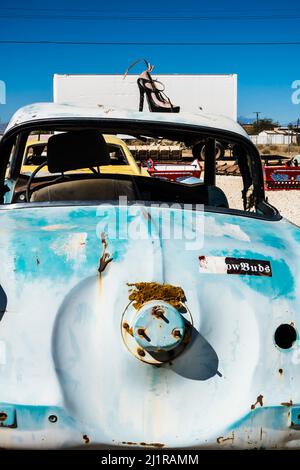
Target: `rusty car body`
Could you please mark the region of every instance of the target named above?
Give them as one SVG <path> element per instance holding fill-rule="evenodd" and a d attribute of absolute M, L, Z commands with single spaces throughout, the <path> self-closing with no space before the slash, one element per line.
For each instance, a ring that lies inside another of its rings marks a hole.
<path fill-rule="evenodd" d="M 298 333 L 300 329 L 300 229 L 283 218 L 265 199 L 262 166 L 257 150 L 241 127 L 229 119 L 208 115 L 142 113 L 98 108 L 50 104 L 27 105 L 12 118 L 0 146 L 0 447 L 13 449 L 110 448 L 239 448 L 298 448 L 300 443 L 300 386 Z M 102 174 L 96 168 L 109 163 L 105 143 L 99 138 L 102 134 L 162 137 L 192 146 L 205 139 L 206 144 L 204 181 L 189 185 L 136 175 Z M 238 147 L 239 165 L 242 176 L 244 211 L 229 207 L 226 196 L 215 183 L 215 142 L 220 139 Z M 47 149 L 48 175 L 34 171 L 30 176 L 20 174 L 23 156 L 30 134 L 38 130 L 55 132 Z M 91 172 L 68 174 L 64 172 L 91 167 Z"/>

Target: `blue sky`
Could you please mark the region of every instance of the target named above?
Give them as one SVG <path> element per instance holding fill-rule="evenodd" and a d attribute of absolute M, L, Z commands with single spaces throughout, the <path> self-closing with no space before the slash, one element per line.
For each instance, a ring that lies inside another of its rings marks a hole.
<path fill-rule="evenodd" d="M 197 41 L 211 42 L 250 41 L 300 41 L 300 9 L 294 1 L 261 1 L 241 2 L 236 0 L 207 2 L 186 0 L 182 3 L 178 0 L 142 2 L 135 0 L 128 2 L 119 0 L 110 2 L 69 0 L 45 2 L 31 0 L 25 1 L 0 0 L 0 40 L 111 41 L 115 42 L 160 41 L 182 42 Z M 0 45 L 0 79 L 7 83 L 7 104 L 0 106 L 0 120 L 5 122 L 18 107 L 35 101 L 47 101 L 52 99 L 52 77 L 54 73 L 122 73 L 132 61 L 139 57 L 145 57 L 155 64 L 155 73 L 238 73 L 238 115 L 253 116 L 253 111 L 261 111 L 263 116 L 271 117 L 284 123 L 296 120 L 300 115 L 300 106 L 291 103 L 291 83 L 295 80 L 300 80 L 299 58 L 300 46 L 243 46 L 235 47 L 175 46 L 75 46 L 53 45 Z M 168 21 L 117 21 L 54 19 L 49 18 L 50 14 L 81 17 L 86 14 L 93 18 L 98 15 L 153 16 L 247 16 L 290 15 L 289 19 L 258 20 Z M 43 15 L 43 18 L 9 18 L 2 15 L 16 13 Z M 9 10 L 16 7 L 23 10 Z"/>

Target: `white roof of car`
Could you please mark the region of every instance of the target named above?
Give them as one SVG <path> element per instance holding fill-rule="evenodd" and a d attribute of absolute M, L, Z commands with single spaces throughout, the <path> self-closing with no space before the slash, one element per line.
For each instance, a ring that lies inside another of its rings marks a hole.
<path fill-rule="evenodd" d="M 239 134 L 245 137 L 249 137 L 245 130 L 236 122 L 225 116 L 208 114 L 204 113 L 200 111 L 196 114 L 186 113 L 159 113 L 141 112 L 129 110 L 122 110 L 98 106 L 91 106 L 85 107 L 69 104 L 43 103 L 36 103 L 21 108 L 14 114 L 7 127 L 6 132 L 15 126 L 34 121 L 52 119 L 84 118 L 115 119 L 137 120 L 146 122 L 147 121 L 166 122 L 178 124 L 192 125 L 215 128 L 213 129 L 225 130 Z"/>

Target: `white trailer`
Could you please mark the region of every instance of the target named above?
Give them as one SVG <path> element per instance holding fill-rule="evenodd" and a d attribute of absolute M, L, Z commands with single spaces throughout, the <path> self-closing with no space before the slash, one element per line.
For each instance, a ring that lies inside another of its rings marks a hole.
<path fill-rule="evenodd" d="M 201 110 L 205 113 L 220 114 L 237 121 L 237 74 L 209 75 L 194 75 L 178 74 L 158 75 L 152 74 L 153 78 L 156 78 L 165 85 L 165 91 L 174 105 L 180 106 L 181 111 L 197 113 Z M 54 74 L 53 87 L 54 103 L 74 103 L 78 105 L 101 105 L 108 107 L 138 110 L 139 100 L 139 92 L 137 84 L 138 75 L 128 75 L 124 80 L 123 75 L 96 74 L 92 75 L 78 75 L 68 74 L 62 75 Z M 144 110 L 149 111 L 146 103 Z"/>

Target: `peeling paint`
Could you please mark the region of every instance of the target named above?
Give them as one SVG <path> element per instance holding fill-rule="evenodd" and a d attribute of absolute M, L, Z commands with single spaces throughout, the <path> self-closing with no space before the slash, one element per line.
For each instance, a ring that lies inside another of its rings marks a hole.
<path fill-rule="evenodd" d="M 51 248 L 56 255 L 64 257 L 68 261 L 72 261 L 75 263 L 80 264 L 86 261 L 85 247 L 87 238 L 87 233 L 73 233 L 66 236 L 67 237 L 62 237 L 56 240 L 52 243 Z"/>
<path fill-rule="evenodd" d="M 293 401 L 291 400 L 288 402 L 282 402 L 281 405 L 284 406 L 290 407 L 293 406 Z"/>
<path fill-rule="evenodd" d="M 164 123 L 186 124 L 216 128 L 233 132 L 244 137 L 251 141 L 248 135 L 238 123 L 227 117 L 218 115 L 208 114 L 202 112 L 196 113 L 188 113 L 184 112 L 176 113 L 155 113 L 155 118 L 153 118 L 153 113 L 128 110 L 122 110 L 109 108 L 102 106 L 81 106 L 70 104 L 44 103 L 36 103 L 20 108 L 12 117 L 5 131 L 6 132 L 15 126 L 26 123 L 30 121 L 69 118 L 82 120 L 91 118 L 128 120 L 129 119 L 140 122 L 150 122 L 154 121 Z"/>
<path fill-rule="evenodd" d="M 232 432 L 232 435 L 228 437 L 224 438 L 223 436 L 218 437 L 217 439 L 217 443 L 219 444 L 223 444 L 230 441 L 232 444 L 234 441 L 234 432 Z"/>
<path fill-rule="evenodd" d="M 105 233 L 103 233 L 101 234 L 102 252 L 102 256 L 100 257 L 99 264 L 98 272 L 101 273 L 105 270 L 106 267 L 113 259 L 107 251 L 107 241 Z"/>

